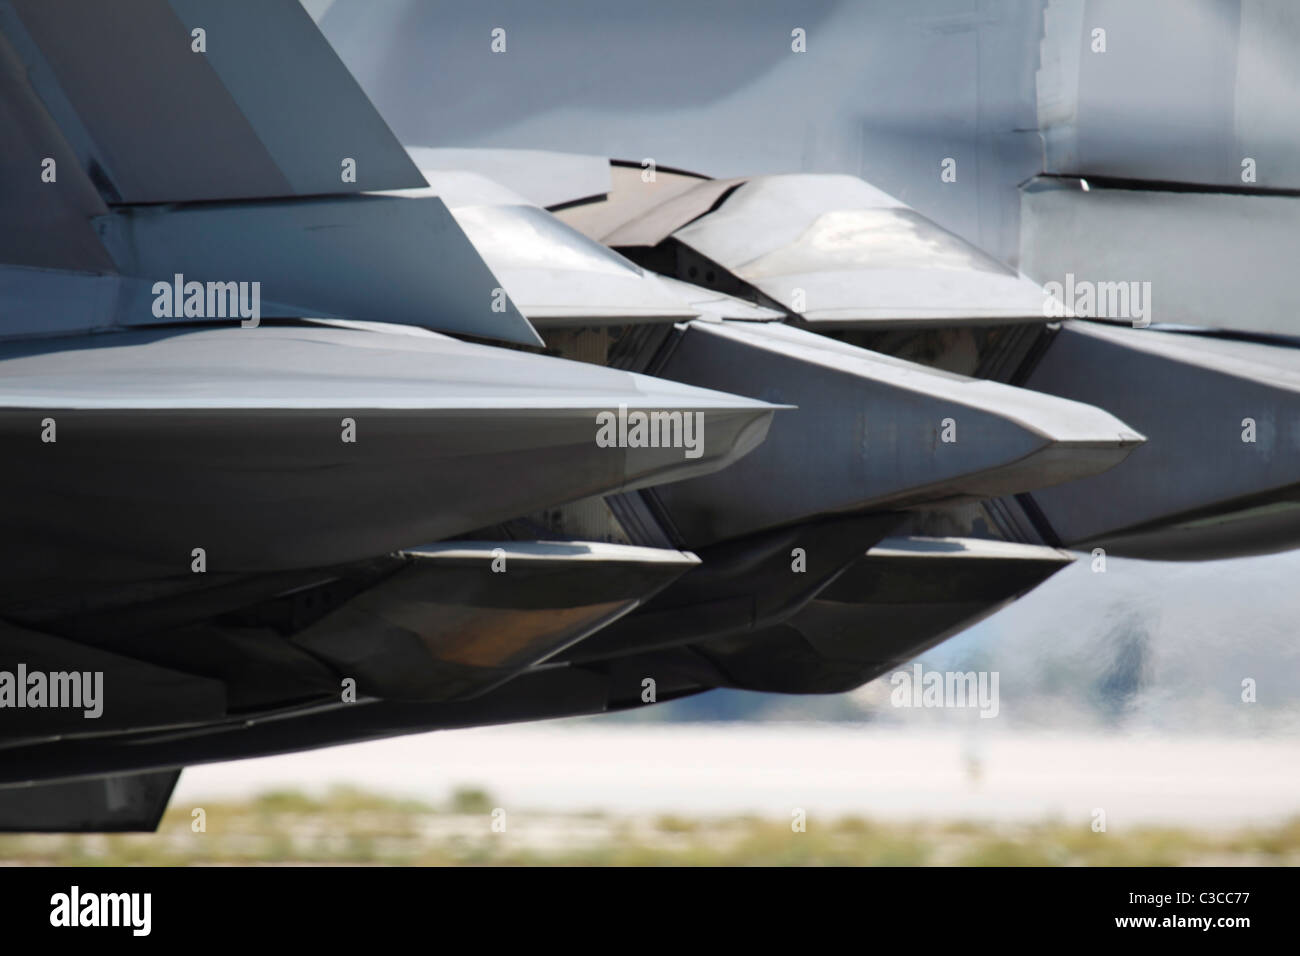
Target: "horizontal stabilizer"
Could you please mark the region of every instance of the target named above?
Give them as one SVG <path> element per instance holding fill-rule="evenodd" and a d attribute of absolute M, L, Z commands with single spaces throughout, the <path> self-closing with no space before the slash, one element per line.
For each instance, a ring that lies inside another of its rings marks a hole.
<path fill-rule="evenodd" d="M 765 444 L 717 480 L 709 477 L 655 488 L 654 493 L 690 547 L 828 512 L 904 508 L 926 503 L 1011 494 L 1095 474 L 1121 462 L 1143 437 L 1110 414 L 1092 406 L 932 369 L 781 324 L 696 322 L 688 325 L 656 375 L 799 406 L 774 422 Z"/>
<path fill-rule="evenodd" d="M 261 572 L 347 563 L 480 528 L 557 504 L 697 475 L 727 466 L 762 442 L 775 407 L 762 402 L 603 367 L 468 343 L 436 335 L 404 335 L 346 328 L 265 326 L 252 329 L 116 333 L 75 343 L 62 340 L 0 345 L 0 432 L 10 465 L 0 473 L 0 492 L 26 505 L 4 513 L 1 594 L 24 597 L 32 579 L 71 589 L 84 577 L 115 580 L 189 573 L 196 549 L 203 549 L 208 572 Z M 48 563 L 69 552 L 85 556 L 53 576 Z M 95 495 L 81 493 L 86 476 L 93 476 Z"/>

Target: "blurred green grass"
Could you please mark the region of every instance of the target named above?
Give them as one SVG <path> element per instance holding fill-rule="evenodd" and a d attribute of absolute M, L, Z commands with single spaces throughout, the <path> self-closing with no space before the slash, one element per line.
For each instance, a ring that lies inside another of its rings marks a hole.
<path fill-rule="evenodd" d="M 1032 865 L 1061 866 L 1294 865 L 1300 862 L 1300 815 L 1276 826 L 1227 831 L 1161 827 L 1114 828 L 1097 834 L 1087 825 L 1048 820 L 1030 823 L 934 822 L 887 823 L 854 817 L 823 818 L 810 814 L 805 832 L 793 832 L 789 821 L 752 816 L 612 815 L 590 810 L 565 814 L 504 809 L 505 831 L 493 831 L 495 800 L 480 788 L 461 788 L 442 804 L 390 798 L 342 786 L 318 797 L 294 791 L 267 792 L 250 800 L 201 802 L 206 830 L 195 832 L 194 804 L 171 806 L 155 834 L 0 834 L 0 863 L 36 865 L 215 865 L 248 864 L 465 865 L 777 865 Z"/>

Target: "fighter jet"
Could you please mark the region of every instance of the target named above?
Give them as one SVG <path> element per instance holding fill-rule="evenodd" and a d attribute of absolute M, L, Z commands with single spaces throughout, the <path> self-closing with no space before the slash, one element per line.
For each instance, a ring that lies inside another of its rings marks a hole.
<path fill-rule="evenodd" d="M 1268 281 L 1250 297 L 1201 295 L 1250 250 L 1285 233 L 1300 145 L 1267 121 L 1266 73 L 1218 74 L 1171 96 L 1186 127 L 1206 90 L 1224 109 L 1201 125 L 1222 146 L 1272 149 L 1250 186 L 1139 134 L 1144 109 L 1122 109 L 1154 62 L 1118 48 L 1109 74 L 1079 3 L 1005 3 L 975 17 L 827 2 L 796 23 L 781 4 L 753 3 L 740 22 L 675 19 L 676 1 L 610 13 L 626 22 L 594 62 L 576 4 L 506 6 L 500 35 L 459 4 L 174 0 L 0 0 L 0 448 L 0 830 L 152 830 L 183 767 L 408 733 L 640 708 L 722 687 L 793 694 L 842 693 L 883 675 L 1033 589 L 1084 551 L 1184 561 L 1279 550 L 1299 544 L 1300 433 L 1289 424 L 1300 390 L 1291 324 Z M 959 86 L 875 84 L 881 64 L 855 51 L 885 21 L 906 71 L 959 70 L 976 43 L 994 49 Z M 1242 59 L 1280 49 L 1257 4 L 1242 7 Z M 1223 260 L 1195 226 L 1220 219 L 1239 250 Z M 1151 30 L 1147 12 L 1104 3 L 1115 29 Z M 1224 43 L 1209 17 L 1184 21 L 1190 37 Z M 558 77 L 590 66 L 603 80 L 575 91 Z M 969 112 L 948 108 L 974 83 Z M 1184 43 L 1172 71 L 1195 69 Z M 923 160 L 927 187 L 908 185 Z"/>

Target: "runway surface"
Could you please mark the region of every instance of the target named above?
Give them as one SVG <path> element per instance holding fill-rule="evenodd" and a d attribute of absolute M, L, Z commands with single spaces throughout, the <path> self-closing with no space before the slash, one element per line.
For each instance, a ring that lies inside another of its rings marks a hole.
<path fill-rule="evenodd" d="M 788 816 L 795 807 L 814 813 L 900 819 L 1029 821 L 1052 818 L 1089 821 L 1095 809 L 1105 809 L 1108 827 L 1140 823 L 1163 823 L 1210 828 L 1277 821 L 1300 813 L 1300 742 L 1293 739 L 1057 733 L 891 728 L 832 723 L 616 725 L 577 722 L 439 732 L 290 755 L 195 767 L 183 773 L 172 805 L 220 797 L 241 797 L 279 788 L 318 792 L 338 783 L 440 803 L 461 785 L 486 789 L 499 806 L 524 810 L 690 813 L 700 815 L 753 813 Z"/>

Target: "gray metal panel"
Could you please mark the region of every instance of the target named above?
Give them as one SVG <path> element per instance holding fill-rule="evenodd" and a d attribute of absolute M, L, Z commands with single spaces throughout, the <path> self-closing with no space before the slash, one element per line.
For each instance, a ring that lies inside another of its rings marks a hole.
<path fill-rule="evenodd" d="M 538 206 L 535 202 L 496 180 L 474 171 L 459 169 L 446 170 L 422 169 L 421 173 L 429 184 L 422 189 L 390 191 L 393 195 L 438 196 L 451 209 L 467 206 Z"/>
<path fill-rule="evenodd" d="M 558 655 L 554 659 L 579 664 L 617 661 L 634 655 L 725 635 L 748 635 L 784 621 L 799 610 L 900 522 L 896 514 L 836 517 L 754 534 L 700 549 L 700 563 L 639 609 Z M 802 572 L 792 573 L 792 556 L 798 548 L 807 559 Z"/>
<path fill-rule="evenodd" d="M 774 423 L 764 446 L 722 475 L 664 486 L 654 491 L 690 547 L 823 513 L 866 509 L 896 509 L 933 501 L 1007 494 L 1075 479 L 1115 466 L 1143 437 L 1109 414 L 1086 404 L 1061 401 L 997 383 L 970 379 L 864 350 L 819 335 L 777 324 L 695 322 L 690 324 L 656 375 L 799 406 Z M 940 441 L 945 418 L 955 421 L 956 442 Z"/>
<path fill-rule="evenodd" d="M 967 321 L 1012 320 L 1043 322 L 1045 297 L 1041 289 L 1000 263 L 874 187 L 854 177 L 793 175 L 754 178 L 738 188 L 713 212 L 674 232 L 674 237 L 811 322 L 846 327 L 887 323 L 911 324 L 917 320 Z"/>
<path fill-rule="evenodd" d="M 177 769 L 147 773 L 116 775 L 32 786 L 0 788 L 0 832 L 151 832 L 155 830 L 165 810 L 181 771 Z"/>
<path fill-rule="evenodd" d="M 72 125 L 54 105 L 65 97 L 89 141 L 74 143 L 96 182 L 114 201 L 147 202 L 288 195 L 293 189 L 204 55 L 192 52 L 190 34 L 165 0 L 128 0 L 113 4 L 84 0 L 49 3 L 38 0 L 11 0 L 58 89 L 50 90 L 45 70 L 34 72 L 32 79 L 66 133 Z"/>
<path fill-rule="evenodd" d="M 630 166 L 610 164 L 609 171 L 611 183 L 609 193 L 600 200 L 573 205 L 556 211 L 558 217 L 591 238 L 602 241 L 617 228 L 664 204 L 667 200 L 683 193 L 708 179 L 699 175 L 656 169 L 651 179 L 649 169 L 643 165 Z"/>
<path fill-rule="evenodd" d="M 817 596 L 818 600 L 849 604 L 925 602 L 945 599 L 954 601 L 999 600 L 1036 582 L 1075 560 L 1069 552 L 1049 547 L 982 538 L 901 536 L 882 539 Z"/>
<path fill-rule="evenodd" d="M 116 202 L 150 202 L 225 199 L 354 192 L 367 188 L 397 188 L 423 185 L 417 169 L 300 6 L 293 0 L 266 0 L 257 4 L 204 5 L 190 0 L 128 0 L 112 5 L 86 0 L 45 3 L 38 0 L 11 0 L 24 30 L 22 54 L 33 63 L 33 81 L 100 187 Z M 193 26 L 208 30 L 206 54 L 191 51 Z M 357 182 L 342 181 L 343 158 L 357 160 Z M 285 50 L 293 50 L 293 69 L 284 70 Z"/>
<path fill-rule="evenodd" d="M 602 195 L 610 191 L 610 167 L 607 159 L 601 156 L 523 149 L 480 149 L 408 147 L 407 152 L 421 170 L 446 171 L 461 170 L 476 173 L 502 184 L 539 206 L 546 207 Z"/>
<path fill-rule="evenodd" d="M 1300 188 L 1300 145 L 1290 118 L 1300 110 L 1300 69 L 1294 52 L 1300 40 L 1300 14 L 1289 0 L 1150 0 L 1140 3 L 1112 0 L 1055 0 L 1047 6 L 1038 82 L 1039 129 L 1043 129 L 1047 172 L 1242 187 L 1242 159 L 1249 157 L 1256 161 L 1256 187 Z M 1094 52 L 1092 30 L 1106 30 L 1106 52 Z"/>
<path fill-rule="evenodd" d="M 1076 182 L 1037 180 L 1026 188 L 1023 207 L 1022 260 L 1025 272 L 1040 283 L 1064 283 L 1069 273 L 1079 282 L 1150 282 L 1149 321 L 1291 335 L 1297 331 L 1294 294 L 1295 264 L 1300 258 L 1300 198 L 1185 192 L 1110 189 L 1091 186 L 1085 193 Z"/>
<path fill-rule="evenodd" d="M 614 247 L 654 246 L 707 212 L 728 192 L 744 183 L 745 179 L 711 179 L 689 184 L 687 188 L 671 193 L 664 201 L 649 208 L 639 215 L 626 221 L 601 237 L 602 241 Z"/>
<path fill-rule="evenodd" d="M 107 211 L 100 197 L 83 172 L 66 140 L 29 84 L 26 70 L 4 34 L 0 31 L 0 136 L 5 146 L 0 152 L 0 205 L 4 210 L 4 228 L 0 233 L 0 263 L 91 271 L 111 271 L 112 261 L 91 228 L 89 218 Z M 55 182 L 42 182 L 45 158 L 54 160 Z M 0 316 L 9 317 L 10 309 L 0 307 Z M 0 323 L 0 336 L 6 332 Z"/>
<path fill-rule="evenodd" d="M 136 330 L 95 337 L 8 343 L 0 347 L 0 408 L 127 409 L 269 409 L 364 408 L 478 410 L 580 409 L 589 412 L 619 406 L 737 410 L 769 416 L 773 407 L 760 401 L 653 377 L 519 351 L 472 344 L 436 334 L 416 336 L 355 329 L 263 325 L 258 329 Z"/>
<path fill-rule="evenodd" d="M 0 429 L 11 466 L 0 473 L 0 499 L 23 503 L 0 514 L 0 531 L 10 546 L 0 556 L 0 590 L 8 601 L 36 598 L 41 587 L 65 594 L 95 583 L 189 574 L 192 548 L 205 547 L 210 572 L 259 572 L 362 560 L 422 541 L 434 541 L 569 501 L 695 475 L 726 466 L 762 441 L 774 408 L 760 402 L 590 365 L 430 336 L 394 335 L 340 328 L 262 327 L 118 334 L 0 346 Z M 698 458 L 686 447 L 603 447 L 597 443 L 600 413 L 621 408 L 698 414 Z M 57 445 L 41 442 L 42 419 L 57 419 Z M 356 443 L 342 442 L 343 418 L 356 421 Z M 85 493 L 86 475 L 94 475 L 95 494 Z"/>
<path fill-rule="evenodd" d="M 532 324 L 546 326 L 680 321 L 700 314 L 669 280 L 649 272 L 605 246 L 593 240 L 506 187 L 476 172 L 424 170 L 428 189 L 400 191 L 404 197 L 438 196 L 449 208 L 454 218 L 507 292 L 510 301 Z"/>
<path fill-rule="evenodd" d="M 506 290 L 513 305 L 534 325 L 600 324 L 657 321 L 679 321 L 696 317 L 701 313 L 666 280 L 643 269 L 604 246 L 593 241 L 536 206 L 475 206 L 453 207 L 452 215 Z"/>
<path fill-rule="evenodd" d="M 0 782 L 8 783 L 163 768 L 290 752 L 315 747 L 441 729 L 604 712 L 617 688 L 607 675 L 569 668 L 551 668 L 523 674 L 505 687 L 468 701 L 448 703 L 374 701 L 338 704 L 333 707 L 233 718 L 221 724 L 162 734 L 116 736 L 96 741 L 69 740 L 11 748 L 0 766 Z M 639 682 L 626 689 L 627 696 L 638 700 Z"/>
<path fill-rule="evenodd" d="M 775 310 L 753 304 L 745 300 L 710 289 L 667 277 L 663 277 L 663 281 L 678 293 L 697 312 L 704 316 L 716 318 L 749 321 L 776 321 L 784 318 L 784 314 Z"/>
<path fill-rule="evenodd" d="M 746 638 L 724 638 L 701 643 L 693 647 L 726 676 L 729 686 L 784 693 L 840 693 L 870 681 L 992 614 L 1069 564 L 1073 556 L 1056 549 L 973 539 L 909 537 L 885 539 L 846 570 L 783 626 Z"/>
<path fill-rule="evenodd" d="M 223 718 L 226 714 L 225 689 L 220 683 L 174 669 L 169 669 L 0 621 L 0 669 L 14 676 L 11 687 L 17 685 L 17 668 L 24 665 L 27 674 L 69 672 L 100 674 L 97 681 L 91 677 L 92 697 L 98 687 L 97 701 L 88 701 L 83 690 L 80 707 L 17 707 L 6 704 L 0 724 L 0 741 L 7 745 L 22 740 L 50 737 L 94 736 L 117 731 L 199 723 Z M 24 694 L 36 686 L 30 684 L 17 691 Z M 86 716 L 98 708 L 99 716 Z M 53 693 L 47 679 L 47 693 Z"/>
<path fill-rule="evenodd" d="M 676 551 L 584 542 L 491 542 L 457 542 L 404 552 L 407 566 L 292 637 L 293 642 L 332 664 L 340 673 L 355 677 L 359 694 L 399 700 L 452 700 L 480 695 L 613 622 L 700 562 L 692 555 Z"/>
<path fill-rule="evenodd" d="M 152 284 L 182 273 L 188 281 L 259 281 L 266 316 L 317 315 L 403 323 L 532 345 L 542 342 L 523 316 L 506 301 L 502 312 L 493 310 L 500 282 L 493 276 L 440 200 L 369 195 L 251 203 L 127 208 L 95 221 L 122 272 L 145 280 L 122 305 L 121 324 L 146 325 L 177 320 L 154 316 Z"/>
<path fill-rule="evenodd" d="M 422 177 L 394 135 L 297 0 L 213 3 L 208 0 L 168 0 L 188 33 L 197 26 L 207 30 L 206 58 L 290 185 L 291 194 L 303 195 L 359 192 L 365 190 L 423 186 Z M 355 181 L 344 182 L 341 173 L 344 158 L 355 159 Z M 183 195 L 171 198 L 202 198 Z"/>
<path fill-rule="evenodd" d="M 1080 547 L 1104 546 L 1116 553 L 1170 559 L 1225 557 L 1295 547 L 1300 537 L 1300 435 L 1294 423 L 1300 411 L 1300 349 L 1067 321 L 1025 383 L 1025 387 L 1103 406 L 1142 430 L 1149 440 L 1114 470 L 1066 486 L 1033 492 L 1032 498 L 1063 543 Z M 1256 422 L 1257 441 L 1243 442 L 1243 419 Z"/>
<path fill-rule="evenodd" d="M 331 702 L 339 698 L 340 678 L 325 662 L 292 645 L 273 628 L 248 624 L 231 625 L 211 620 L 222 612 L 195 615 L 202 623 L 166 630 L 141 632 L 115 626 L 111 619 L 95 627 L 95 645 L 135 659 L 217 681 L 225 688 L 228 712 L 234 713 L 285 708 L 312 702 Z M 231 608 L 238 616 L 248 605 Z"/>
<path fill-rule="evenodd" d="M 45 337 L 108 327 L 114 323 L 122 280 L 120 276 L 7 266 L 0 265 L 0 339 L 24 337 Z"/>

